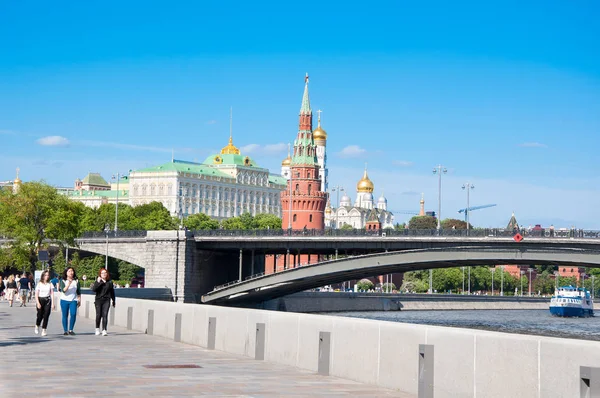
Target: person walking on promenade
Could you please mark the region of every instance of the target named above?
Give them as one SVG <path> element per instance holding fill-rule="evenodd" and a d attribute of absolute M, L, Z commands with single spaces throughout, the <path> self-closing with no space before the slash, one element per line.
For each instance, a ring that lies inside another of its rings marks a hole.
<path fill-rule="evenodd" d="M 35 297 L 37 309 L 37 314 L 35 330 L 35 334 L 39 334 L 39 326 L 42 325 L 42 337 L 47 335 L 47 329 L 48 321 L 53 303 L 53 287 L 49 280 L 49 271 L 44 271 L 41 275 L 41 277 L 35 289 Z"/>
<path fill-rule="evenodd" d="M 2 300 L 4 295 L 5 287 L 5 281 L 3 279 L 2 275 L 0 275 L 0 300 Z"/>
<path fill-rule="evenodd" d="M 6 287 L 6 291 L 7 299 L 9 302 L 9 306 L 12 307 L 13 305 L 14 298 L 16 294 L 17 290 L 17 283 L 13 274 L 8 277 L 8 281 Z"/>
<path fill-rule="evenodd" d="M 28 275 L 30 284 L 30 289 L 27 302 L 29 303 L 33 297 L 34 298 L 35 298 L 34 293 L 35 295 L 35 286 L 36 286 L 33 274 L 30 274 Z"/>
<path fill-rule="evenodd" d="M 60 291 L 60 303 L 62 314 L 62 322 L 64 331 L 64 335 L 75 335 L 74 331 L 73 331 L 76 319 L 77 307 L 80 305 L 81 293 L 80 287 L 74 268 L 68 267 L 64 272 L 61 280 L 59 289 Z"/>
<path fill-rule="evenodd" d="M 95 335 L 100 335 L 100 323 L 102 320 L 102 335 L 106 337 L 107 333 L 108 314 L 111 300 L 114 308 L 116 304 L 115 299 L 115 293 L 113 283 L 110 279 L 110 274 L 105 268 L 101 268 L 99 272 L 96 280 L 90 289 L 95 292 L 96 324 Z"/>
<path fill-rule="evenodd" d="M 19 287 L 19 295 L 21 299 L 21 303 L 20 307 L 26 307 L 27 297 L 31 288 L 30 280 L 29 279 L 26 274 L 23 274 L 18 283 Z"/>

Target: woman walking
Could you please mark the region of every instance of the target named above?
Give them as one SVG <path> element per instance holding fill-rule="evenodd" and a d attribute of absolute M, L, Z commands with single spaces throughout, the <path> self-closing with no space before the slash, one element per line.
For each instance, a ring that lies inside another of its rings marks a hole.
<path fill-rule="evenodd" d="M 60 302 L 62 314 L 62 322 L 64 331 L 64 335 L 75 335 L 74 331 L 73 331 L 76 319 L 77 308 L 80 304 L 81 294 L 80 287 L 74 268 L 69 267 L 63 272 L 63 277 L 60 282 Z"/>
<path fill-rule="evenodd" d="M 14 275 L 10 275 L 6 286 L 6 292 L 7 298 L 9 302 L 10 307 L 14 306 L 13 305 L 14 298 L 17 291 L 17 283 L 15 279 Z"/>
<path fill-rule="evenodd" d="M 5 286 L 5 282 L 2 275 L 0 275 L 0 302 L 3 299 L 4 295 Z"/>
<path fill-rule="evenodd" d="M 37 316 L 35 330 L 35 334 L 38 334 L 40 325 L 42 326 L 42 337 L 47 335 L 47 326 L 52 307 L 57 308 L 51 304 L 53 304 L 53 290 L 52 285 L 49 280 L 50 278 L 49 271 L 44 271 L 41 275 L 41 277 L 35 289 L 35 296 L 37 311 Z"/>
<path fill-rule="evenodd" d="M 111 300 L 114 308 L 116 304 L 115 299 L 115 293 L 113 283 L 110 279 L 110 274 L 105 268 L 101 268 L 98 274 L 98 277 L 90 289 L 95 292 L 96 324 L 95 335 L 100 335 L 100 323 L 102 319 L 102 335 L 106 337 L 107 333 L 108 314 Z"/>

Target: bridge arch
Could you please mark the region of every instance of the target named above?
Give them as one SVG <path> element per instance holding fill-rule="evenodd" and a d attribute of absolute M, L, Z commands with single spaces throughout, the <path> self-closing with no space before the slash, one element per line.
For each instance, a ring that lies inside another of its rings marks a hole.
<path fill-rule="evenodd" d="M 545 264 L 575 266 L 600 267 L 600 252 L 588 249 L 563 249 L 538 247 L 534 249 L 527 249 L 508 245 L 489 247 L 463 247 L 423 249 L 373 254 L 323 262 L 287 270 L 273 274 L 263 275 L 213 290 L 202 297 L 204 303 L 228 303 L 240 301 L 262 301 L 330 284 L 381 274 L 450 267 L 512 264 Z"/>

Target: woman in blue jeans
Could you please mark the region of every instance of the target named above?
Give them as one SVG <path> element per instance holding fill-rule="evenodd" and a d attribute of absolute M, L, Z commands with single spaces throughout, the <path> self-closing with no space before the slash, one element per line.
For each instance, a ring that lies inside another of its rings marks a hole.
<path fill-rule="evenodd" d="M 64 272 L 60 284 L 60 302 L 62 314 L 62 322 L 64 331 L 64 335 L 75 335 L 74 331 L 73 331 L 76 319 L 77 308 L 80 304 L 81 295 L 80 286 L 75 271 L 72 267 L 68 267 Z"/>

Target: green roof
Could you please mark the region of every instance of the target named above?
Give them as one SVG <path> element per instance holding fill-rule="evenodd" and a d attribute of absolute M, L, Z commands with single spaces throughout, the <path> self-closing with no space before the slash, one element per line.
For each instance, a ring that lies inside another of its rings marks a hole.
<path fill-rule="evenodd" d="M 285 177 L 277 175 L 269 175 L 269 183 L 273 184 L 284 185 L 284 186 L 287 185 L 287 180 Z"/>
<path fill-rule="evenodd" d="M 208 165 L 234 165 L 252 167 L 257 167 L 257 164 L 250 157 L 239 154 L 220 154 L 214 154 L 209 156 L 204 160 L 203 164 Z"/>
<path fill-rule="evenodd" d="M 233 177 L 215 168 L 211 167 L 206 164 L 202 164 L 177 160 L 172 161 L 158 166 L 137 170 L 137 172 L 171 172 L 173 171 L 187 173 L 201 175 L 222 177 L 224 178 L 233 179 Z M 221 155 L 224 156 L 233 156 L 231 155 Z"/>
<path fill-rule="evenodd" d="M 90 173 L 82 180 L 83 184 L 89 185 L 100 186 L 109 186 L 108 182 L 98 173 Z"/>

